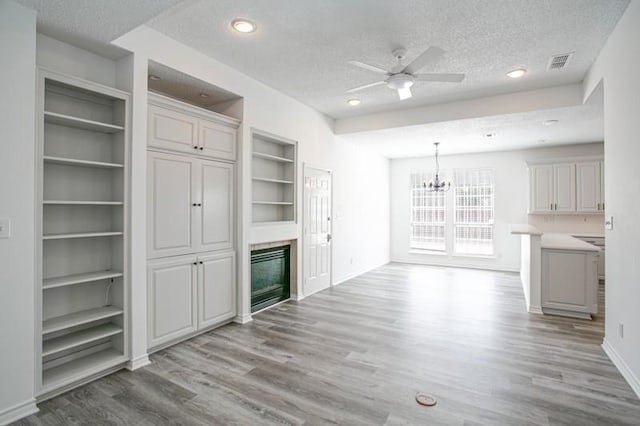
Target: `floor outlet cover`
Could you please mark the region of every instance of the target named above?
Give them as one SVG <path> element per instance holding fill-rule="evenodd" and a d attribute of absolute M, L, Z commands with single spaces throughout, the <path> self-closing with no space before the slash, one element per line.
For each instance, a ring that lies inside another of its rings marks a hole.
<path fill-rule="evenodd" d="M 434 406 L 437 402 L 435 398 L 427 394 L 422 393 L 418 393 L 415 398 L 418 403 L 424 406 Z"/>

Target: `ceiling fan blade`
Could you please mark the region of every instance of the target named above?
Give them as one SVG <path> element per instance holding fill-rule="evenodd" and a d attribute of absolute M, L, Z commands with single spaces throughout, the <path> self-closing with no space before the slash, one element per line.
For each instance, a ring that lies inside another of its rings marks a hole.
<path fill-rule="evenodd" d="M 349 61 L 348 63 L 351 65 L 374 72 L 379 74 L 383 74 L 387 75 L 388 71 L 376 66 L 371 65 L 357 61 Z"/>
<path fill-rule="evenodd" d="M 413 74 L 417 72 L 421 69 L 425 67 L 428 63 L 432 62 L 439 58 L 444 54 L 444 50 L 434 46 L 431 46 L 404 68 L 402 72 L 406 73 Z"/>
<path fill-rule="evenodd" d="M 385 84 L 385 81 L 378 81 L 376 82 L 375 82 L 360 86 L 350 89 L 345 92 L 350 93 L 351 93 L 366 89 L 372 87 L 377 86 L 383 84 Z"/>
<path fill-rule="evenodd" d="M 402 88 L 397 90 L 400 100 L 404 100 L 408 99 L 412 97 L 412 93 L 409 87 L 405 87 L 407 88 Z"/>
<path fill-rule="evenodd" d="M 423 74 L 416 74 L 415 76 L 417 81 L 440 82 L 444 82 L 457 83 L 462 82 L 465 78 L 465 74 L 461 73 L 425 73 Z"/>

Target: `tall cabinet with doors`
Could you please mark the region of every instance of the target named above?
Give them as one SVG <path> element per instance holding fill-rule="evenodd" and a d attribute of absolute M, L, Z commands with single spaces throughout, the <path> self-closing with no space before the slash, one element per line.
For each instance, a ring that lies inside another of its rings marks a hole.
<path fill-rule="evenodd" d="M 238 120 L 162 96 L 150 93 L 148 115 L 148 197 L 147 201 L 148 221 L 148 345 L 153 350 L 175 342 L 208 328 L 228 321 L 236 315 L 235 212 L 235 180 L 236 134 L 239 124 Z"/>
<path fill-rule="evenodd" d="M 39 399 L 44 399 L 98 376 L 122 367 L 128 359 L 128 282 L 127 278 L 128 202 L 127 180 L 128 172 L 128 122 L 129 94 L 112 88 L 63 74 L 41 69 L 38 75 L 38 139 L 37 148 L 38 164 L 37 259 L 37 297 L 36 346 L 37 358 L 36 391 Z"/>

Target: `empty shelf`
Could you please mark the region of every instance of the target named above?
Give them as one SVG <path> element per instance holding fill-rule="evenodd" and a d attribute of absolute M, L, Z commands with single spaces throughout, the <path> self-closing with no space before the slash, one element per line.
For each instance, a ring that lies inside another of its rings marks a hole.
<path fill-rule="evenodd" d="M 65 335 L 44 341 L 42 347 L 42 356 L 44 357 L 70 349 L 105 338 L 122 333 L 123 329 L 119 326 L 111 323 L 107 323 L 94 327 Z"/>
<path fill-rule="evenodd" d="M 43 156 L 44 163 L 59 164 L 66 165 L 83 167 L 102 168 L 124 168 L 123 164 L 104 162 L 93 161 L 83 160 L 68 158 L 48 156 Z"/>
<path fill-rule="evenodd" d="M 293 205 L 293 202 L 281 201 L 253 201 L 253 204 L 262 205 Z"/>
<path fill-rule="evenodd" d="M 122 277 L 123 273 L 118 271 L 108 270 L 107 271 L 103 271 L 84 273 L 45 279 L 43 281 L 43 289 L 47 289 L 84 283 L 102 280 L 106 279 Z"/>
<path fill-rule="evenodd" d="M 293 163 L 294 161 L 295 160 L 283 157 L 273 155 L 259 152 L 253 152 L 253 156 L 259 158 L 276 161 L 283 162 Z"/>
<path fill-rule="evenodd" d="M 76 233 L 54 234 L 44 235 L 42 240 L 68 239 L 81 238 L 103 237 L 123 235 L 123 232 L 90 232 L 86 233 Z"/>
<path fill-rule="evenodd" d="M 99 372 L 107 368 L 115 366 L 125 361 L 123 354 L 115 349 L 109 348 L 69 362 L 43 371 L 43 386 L 47 391 L 47 387 L 52 387 L 57 383 L 63 381 L 71 382 L 81 376 L 85 377 Z"/>
<path fill-rule="evenodd" d="M 58 317 L 52 318 L 43 322 L 42 333 L 45 334 L 51 333 L 69 328 L 112 317 L 123 314 L 122 308 L 111 306 L 105 306 L 97 308 L 78 312 Z"/>
<path fill-rule="evenodd" d="M 100 122 L 62 114 L 46 111 L 44 113 L 44 121 L 47 123 L 56 124 L 80 129 L 100 132 L 105 133 L 116 133 L 124 130 L 123 126 Z"/>
<path fill-rule="evenodd" d="M 88 201 L 56 200 L 44 200 L 43 203 L 45 205 L 97 205 L 95 206 L 104 205 L 108 206 L 112 205 L 116 206 L 125 204 L 121 201 Z"/>
<path fill-rule="evenodd" d="M 268 178 L 256 177 L 251 178 L 256 181 L 267 182 L 274 183 L 291 184 L 295 183 L 293 181 L 289 180 L 274 179 Z"/>

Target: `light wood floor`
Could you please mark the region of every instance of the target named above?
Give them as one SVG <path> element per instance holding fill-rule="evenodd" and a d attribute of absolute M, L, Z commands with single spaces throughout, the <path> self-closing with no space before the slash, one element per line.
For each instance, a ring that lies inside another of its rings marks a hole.
<path fill-rule="evenodd" d="M 640 402 L 600 347 L 603 335 L 602 314 L 595 322 L 526 314 L 518 274 L 394 264 L 389 264 L 297 303 L 291 302 L 253 316 L 255 321 L 246 325 L 229 325 L 152 355 L 152 365 L 135 372 L 119 372 L 41 404 L 41 412 L 19 423 L 26 425 L 114 424 L 141 425 L 187 424 L 258 425 L 262 424 L 425 425 L 595 425 L 640 424 Z M 430 408 L 417 405 L 413 397 L 419 390 L 436 396 L 438 404 Z"/>

